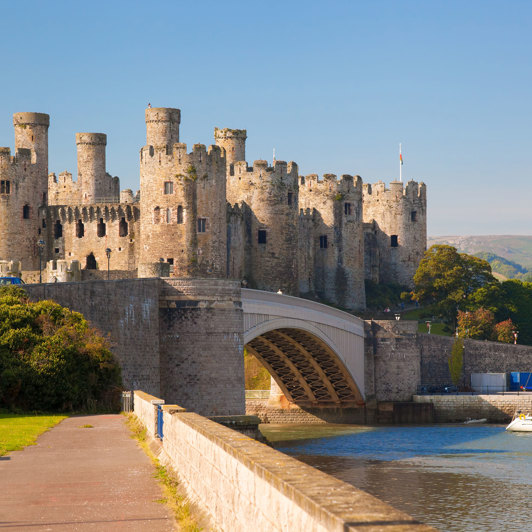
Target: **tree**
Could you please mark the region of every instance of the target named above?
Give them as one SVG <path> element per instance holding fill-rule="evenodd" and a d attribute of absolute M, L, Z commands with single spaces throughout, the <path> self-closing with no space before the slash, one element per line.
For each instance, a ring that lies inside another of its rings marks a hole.
<path fill-rule="evenodd" d="M 0 406 L 16 407 L 28 410 L 68 410 L 89 408 L 106 401 L 110 402 L 112 395 L 120 387 L 120 369 L 109 348 L 108 342 L 97 333 L 79 313 L 73 312 L 51 301 L 30 302 L 22 288 L 2 287 L 0 291 Z"/>
<path fill-rule="evenodd" d="M 498 323 L 494 326 L 493 333 L 493 339 L 500 342 L 507 343 L 513 343 L 514 337 L 513 331 L 516 330 L 516 327 L 510 318 L 506 320 Z"/>
<path fill-rule="evenodd" d="M 466 307 L 468 298 L 477 290 L 497 282 L 493 276 L 488 262 L 477 257 L 457 252 L 456 248 L 446 245 L 434 245 L 426 252 L 414 276 L 415 289 L 412 293 L 413 299 L 424 305 L 429 305 L 449 323 L 454 322 L 456 315 L 457 309 Z"/>
<path fill-rule="evenodd" d="M 453 344 L 448 362 L 449 369 L 452 381 L 455 386 L 459 386 L 462 380 L 463 362 L 464 346 L 462 338 L 457 338 Z"/>
<path fill-rule="evenodd" d="M 489 310 L 482 308 L 480 308 L 474 311 L 458 311 L 457 324 L 458 336 L 462 338 L 470 338 L 484 340 L 491 339 L 493 335 L 493 330 L 495 322 L 494 314 Z"/>

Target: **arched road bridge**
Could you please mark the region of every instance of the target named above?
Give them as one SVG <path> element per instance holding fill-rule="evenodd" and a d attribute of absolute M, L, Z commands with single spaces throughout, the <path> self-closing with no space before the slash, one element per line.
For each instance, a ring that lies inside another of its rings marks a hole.
<path fill-rule="evenodd" d="M 244 343 L 248 351 L 255 356 L 269 371 L 289 401 L 302 406 L 329 406 L 344 407 L 364 404 L 364 329 L 363 320 L 340 310 L 305 299 L 257 290 L 242 289 L 242 303 L 244 315 Z"/>

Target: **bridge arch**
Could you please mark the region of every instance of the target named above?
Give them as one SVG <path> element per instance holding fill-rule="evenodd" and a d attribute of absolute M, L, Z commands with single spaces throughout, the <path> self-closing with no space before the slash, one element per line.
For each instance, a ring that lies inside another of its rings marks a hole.
<path fill-rule="evenodd" d="M 359 319 L 331 307 L 293 297 L 251 290 L 243 290 L 242 298 L 244 311 L 244 343 L 248 351 L 262 363 L 273 377 L 289 401 L 302 406 L 355 406 L 364 404 L 363 358 L 363 329 Z"/>

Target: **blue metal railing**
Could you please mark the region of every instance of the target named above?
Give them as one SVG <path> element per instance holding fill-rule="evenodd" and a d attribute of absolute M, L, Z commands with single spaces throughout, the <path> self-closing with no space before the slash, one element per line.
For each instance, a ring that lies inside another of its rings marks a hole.
<path fill-rule="evenodd" d="M 158 404 L 160 405 L 157 405 L 157 437 L 162 440 L 163 438 L 163 414 L 162 405 Z"/>

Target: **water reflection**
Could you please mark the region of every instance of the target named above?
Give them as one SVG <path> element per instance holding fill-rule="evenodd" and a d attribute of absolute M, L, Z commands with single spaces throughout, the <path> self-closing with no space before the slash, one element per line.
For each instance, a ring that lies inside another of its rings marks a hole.
<path fill-rule="evenodd" d="M 343 426 L 344 433 L 338 433 L 339 427 L 333 426 L 329 434 L 324 426 L 318 435 L 315 427 L 264 426 L 264 435 L 274 434 L 276 448 L 374 495 L 417 518 L 443 531 L 495 531 L 530 530 L 531 517 L 528 507 L 530 503 L 530 487 L 532 483 L 532 435 L 506 433 L 501 426 L 484 425 L 478 426 L 439 426 L 419 427 L 385 427 L 372 429 Z"/>

